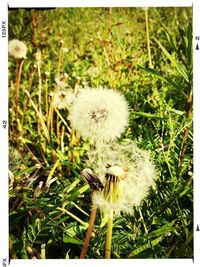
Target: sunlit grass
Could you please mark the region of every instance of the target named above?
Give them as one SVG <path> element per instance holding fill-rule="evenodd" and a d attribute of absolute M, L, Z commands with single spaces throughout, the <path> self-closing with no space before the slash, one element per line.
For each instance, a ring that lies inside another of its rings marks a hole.
<path fill-rule="evenodd" d="M 192 133 L 192 12 L 191 8 L 150 8 L 145 11 L 140 8 L 79 8 L 67 9 L 37 10 L 28 11 L 23 9 L 9 11 L 9 40 L 18 39 L 26 43 L 28 49 L 27 58 L 19 61 L 9 56 L 9 128 L 10 146 L 14 147 L 19 153 L 10 152 L 10 170 L 14 177 L 10 177 L 10 258 L 62 258 L 70 259 L 79 258 L 84 242 L 90 219 L 92 204 L 92 191 L 80 176 L 81 171 L 86 167 L 87 153 L 91 148 L 70 125 L 69 115 L 70 105 L 63 108 L 55 107 L 52 95 L 63 86 L 65 91 L 77 93 L 87 86 L 94 88 L 102 86 L 113 89 L 123 94 L 128 102 L 130 115 L 129 125 L 121 140 L 132 139 L 140 148 L 151 151 L 151 156 L 156 167 L 158 175 L 156 186 L 150 190 L 150 194 L 139 207 L 134 210 L 134 215 L 123 214 L 112 222 L 112 247 L 111 258 L 191 258 L 193 254 L 193 203 L 192 182 L 193 178 Z M 86 258 L 104 258 L 106 238 L 106 220 L 97 209 L 95 221 Z"/>

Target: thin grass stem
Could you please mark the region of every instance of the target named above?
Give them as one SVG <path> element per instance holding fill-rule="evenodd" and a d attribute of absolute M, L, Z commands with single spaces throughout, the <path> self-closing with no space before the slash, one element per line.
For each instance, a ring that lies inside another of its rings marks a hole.
<path fill-rule="evenodd" d="M 48 94 L 49 96 L 48 89 L 48 78 L 46 78 L 45 81 L 45 102 L 46 114 L 48 114 L 49 107 L 48 100 Z"/>
<path fill-rule="evenodd" d="M 152 68 L 153 68 L 153 66 L 151 58 L 150 42 L 149 32 L 148 17 L 148 10 L 149 9 L 145 8 L 145 18 L 146 30 L 147 46 L 148 53 L 149 63 L 149 67 Z"/>
<path fill-rule="evenodd" d="M 25 60 L 21 60 L 20 64 L 19 65 L 19 70 L 17 67 L 16 76 L 16 90 L 15 105 L 16 119 L 16 123 L 18 119 L 18 110 L 19 94 L 20 84 L 22 69 L 24 61 Z M 18 62 L 17 65 L 18 67 Z"/>

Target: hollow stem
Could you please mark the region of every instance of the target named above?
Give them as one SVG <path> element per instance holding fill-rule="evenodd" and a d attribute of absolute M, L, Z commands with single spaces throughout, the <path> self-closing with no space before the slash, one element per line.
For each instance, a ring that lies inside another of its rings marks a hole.
<path fill-rule="evenodd" d="M 105 249 L 105 259 L 110 259 L 111 251 L 112 237 L 113 221 L 113 209 L 111 209 L 109 213 L 108 221 L 107 226 L 106 244 Z"/>
<path fill-rule="evenodd" d="M 93 205 L 91 213 L 90 218 L 88 229 L 87 231 L 85 240 L 82 250 L 81 249 L 80 259 L 84 259 L 86 255 L 89 245 L 90 239 L 91 239 L 91 235 L 93 228 L 94 223 L 96 215 L 97 207 L 96 205 Z"/>

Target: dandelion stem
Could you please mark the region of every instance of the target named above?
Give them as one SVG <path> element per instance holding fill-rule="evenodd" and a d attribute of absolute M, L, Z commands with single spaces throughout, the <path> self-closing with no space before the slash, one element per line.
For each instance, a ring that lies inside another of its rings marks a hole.
<path fill-rule="evenodd" d="M 37 50 L 37 45 L 36 30 L 36 22 L 34 10 L 32 10 L 32 15 L 31 13 L 32 17 L 32 22 L 31 20 L 33 35 L 33 45 L 36 52 Z"/>
<path fill-rule="evenodd" d="M 56 130 L 57 136 L 56 134 L 57 138 L 57 142 L 60 147 L 60 138 L 59 125 L 59 116 L 57 112 L 56 117 Z"/>
<path fill-rule="evenodd" d="M 57 114 L 61 120 L 68 130 L 70 133 L 71 131 L 71 129 L 64 118 L 62 116 L 57 108 L 55 108 L 55 110 Z"/>
<path fill-rule="evenodd" d="M 61 41 L 60 43 L 59 58 L 58 62 L 58 66 L 57 75 L 58 79 L 60 78 L 60 74 L 62 62 L 63 57 L 62 59 L 62 50 L 63 44 Z"/>
<path fill-rule="evenodd" d="M 23 113 L 22 118 L 22 123 L 21 121 L 22 128 L 23 130 L 23 128 L 27 114 L 27 110 L 29 103 L 29 98 L 26 98 L 24 101 Z M 30 73 L 29 80 L 29 88 L 26 90 L 29 92 L 31 91 L 33 80 L 35 72 L 35 68 L 31 74 Z"/>
<path fill-rule="evenodd" d="M 30 101 L 37 115 L 41 122 L 43 131 L 44 131 L 45 136 L 48 142 L 49 142 L 49 135 L 48 130 L 44 121 L 42 114 L 38 111 L 37 107 L 31 98 L 31 97 L 28 91 L 26 89 L 25 92 L 29 98 Z"/>
<path fill-rule="evenodd" d="M 108 35 L 109 41 L 111 38 L 111 19 L 112 9 L 110 6 L 108 9 Z"/>
<path fill-rule="evenodd" d="M 97 34 L 99 38 L 99 39 L 102 43 L 105 56 L 106 60 L 106 61 L 109 67 L 110 67 L 111 64 L 110 63 L 109 57 L 104 44 L 103 45 L 103 40 L 99 32 L 97 32 Z"/>
<path fill-rule="evenodd" d="M 110 259 L 111 251 L 112 236 L 113 222 L 113 209 L 111 209 L 109 214 L 107 226 L 106 244 L 105 251 L 105 259 Z"/>
<path fill-rule="evenodd" d="M 81 249 L 80 259 L 84 259 L 86 255 L 89 245 L 90 239 L 91 239 L 91 235 L 95 219 L 96 215 L 97 207 L 96 205 L 93 205 L 91 213 L 90 218 L 88 229 L 87 231 L 85 240 L 82 250 Z"/>
<path fill-rule="evenodd" d="M 65 131 L 65 127 L 66 126 L 62 125 L 61 132 L 61 141 L 60 139 L 61 149 L 62 153 L 64 153 L 64 141 Z"/>
<path fill-rule="evenodd" d="M 149 9 L 145 8 L 145 18 L 146 30 L 147 44 L 148 56 L 149 60 L 149 64 L 150 68 L 153 68 L 151 57 L 150 42 L 149 34 L 148 19 L 148 10 Z"/>
<path fill-rule="evenodd" d="M 24 60 L 21 60 L 19 67 L 19 70 L 17 67 L 16 78 L 16 96 L 15 100 L 16 116 L 16 123 L 18 119 L 18 106 L 19 94 L 20 82 L 22 70 L 22 65 L 23 67 Z"/>

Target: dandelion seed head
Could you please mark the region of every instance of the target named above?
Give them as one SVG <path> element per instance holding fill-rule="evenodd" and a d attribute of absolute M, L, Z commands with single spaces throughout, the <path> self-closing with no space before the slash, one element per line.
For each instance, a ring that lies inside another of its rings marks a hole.
<path fill-rule="evenodd" d="M 131 141 L 125 142 L 127 143 L 117 144 L 116 142 L 106 146 L 102 150 L 101 156 L 96 154 L 95 152 L 91 154 L 87 163 L 94 171 L 104 185 L 104 189 L 102 191 L 95 195 L 93 201 L 97 205 L 102 209 L 104 213 L 108 213 L 111 207 L 114 211 L 115 216 L 119 216 L 121 212 L 126 212 L 132 214 L 135 206 L 139 206 L 143 200 L 148 194 L 150 188 L 155 184 L 156 176 L 155 167 L 151 160 L 149 152 L 139 148 Z M 97 156 L 101 157 L 97 160 Z"/>
<path fill-rule="evenodd" d="M 128 115 L 129 117 L 128 106 L 124 97 L 120 94 L 111 89 L 98 88 L 98 89 L 85 88 L 78 94 L 73 106 L 70 118 L 73 128 L 79 131 L 81 135 L 84 139 L 89 139 L 89 141 L 93 142 L 108 141 L 113 140 L 121 136 L 121 135 L 125 130 L 128 124 Z"/>
<path fill-rule="evenodd" d="M 56 77 L 55 80 L 57 86 L 61 89 L 62 87 L 62 89 L 67 87 L 67 85 L 65 81 L 60 79 Z"/>
<path fill-rule="evenodd" d="M 62 90 L 56 90 L 55 92 L 51 92 L 53 106 L 58 109 L 62 109 L 66 108 L 70 109 L 74 101 L 76 96 L 75 95 L 72 91 L 68 90 L 64 90 L 60 89 Z"/>
<path fill-rule="evenodd" d="M 112 166 L 107 170 L 107 174 L 110 175 L 112 175 L 118 177 L 120 177 L 121 175 L 121 177 L 125 175 L 124 171 L 121 167 L 117 166 Z"/>
<path fill-rule="evenodd" d="M 9 42 L 8 47 L 8 51 L 10 55 L 17 59 L 21 59 L 24 58 L 25 60 L 27 52 L 27 47 L 25 43 L 21 41 L 14 39 L 10 41 Z"/>

